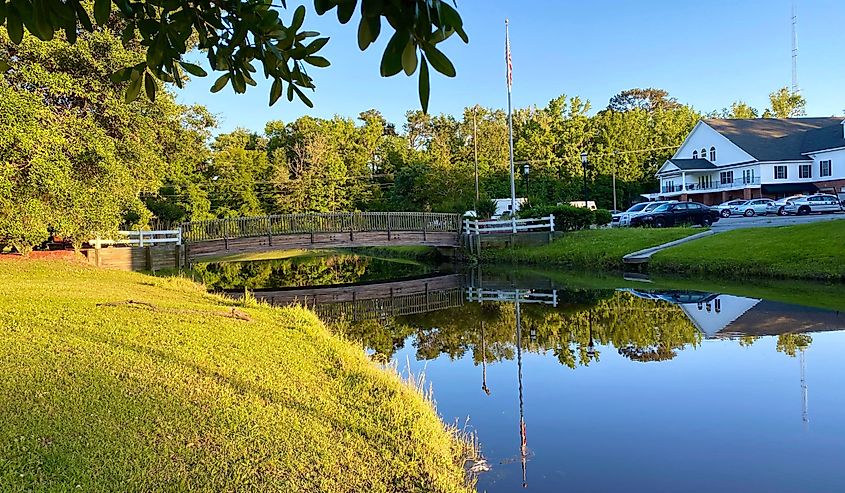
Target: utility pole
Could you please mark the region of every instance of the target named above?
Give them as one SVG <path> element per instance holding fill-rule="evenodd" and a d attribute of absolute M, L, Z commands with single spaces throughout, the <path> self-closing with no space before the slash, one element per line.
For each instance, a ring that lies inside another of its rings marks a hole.
<path fill-rule="evenodd" d="M 796 0 L 792 0 L 792 17 L 791 15 L 792 26 L 792 93 L 798 93 L 799 91 L 797 76 L 797 60 L 798 56 L 797 35 L 797 13 Z"/>
<path fill-rule="evenodd" d="M 616 175 L 616 169 L 618 165 L 618 153 L 614 150 L 614 161 L 612 175 L 613 199 L 613 210 L 618 210 L 617 203 Z"/>
<path fill-rule="evenodd" d="M 474 209 L 477 213 L 478 203 L 480 199 L 479 194 L 479 181 L 478 166 L 477 143 L 477 109 L 478 105 L 473 106 L 473 135 L 474 157 L 474 166 L 475 188 L 475 204 Z"/>

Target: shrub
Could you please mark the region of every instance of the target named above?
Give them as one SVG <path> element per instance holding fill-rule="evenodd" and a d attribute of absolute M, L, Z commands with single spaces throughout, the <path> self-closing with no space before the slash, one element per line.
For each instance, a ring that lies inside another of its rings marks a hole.
<path fill-rule="evenodd" d="M 520 216 L 527 218 L 535 218 L 553 215 L 555 219 L 555 231 L 568 231 L 581 229 L 585 229 L 595 222 L 595 218 L 594 213 L 590 209 L 575 207 L 567 205 L 558 205 L 554 206 L 535 206 L 524 209 L 520 211 Z"/>
<path fill-rule="evenodd" d="M 608 210 L 602 209 L 598 209 L 594 211 L 594 221 L 596 225 L 601 226 L 607 225 L 611 222 L 612 218 L 612 214 Z"/>
<path fill-rule="evenodd" d="M 478 203 L 476 212 L 479 218 L 484 219 L 488 219 L 495 215 L 497 207 L 495 200 L 487 198 L 481 198 Z"/>

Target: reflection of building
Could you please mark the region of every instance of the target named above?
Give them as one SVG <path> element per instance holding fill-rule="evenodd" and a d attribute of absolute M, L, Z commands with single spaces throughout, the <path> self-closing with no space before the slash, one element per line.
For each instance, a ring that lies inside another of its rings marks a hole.
<path fill-rule="evenodd" d="M 708 338 L 747 335 L 758 336 L 800 332 L 813 332 L 845 329 L 845 315 L 830 311 L 738 296 L 690 291 L 645 291 L 630 289 L 622 289 L 640 298 L 665 301 L 680 307 L 693 324 Z"/>

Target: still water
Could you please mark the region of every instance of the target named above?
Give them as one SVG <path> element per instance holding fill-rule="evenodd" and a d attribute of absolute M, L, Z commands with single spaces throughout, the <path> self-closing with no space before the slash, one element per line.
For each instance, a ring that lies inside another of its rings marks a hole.
<path fill-rule="evenodd" d="M 400 368 L 424 374 L 433 387 L 438 410 L 444 420 L 468 425 L 477 434 L 489 469 L 478 476 L 478 491 L 505 492 L 525 489 L 538 492 L 700 491 L 845 492 L 845 360 L 844 286 L 738 285 L 712 289 L 713 284 L 677 280 L 646 282 L 549 271 L 475 269 L 454 274 L 420 267 L 408 278 L 380 283 L 365 275 L 368 284 L 303 290 L 280 289 L 282 280 L 255 294 L 280 304 L 295 300 L 310 304 L 337 330 L 361 341 L 376 359 L 397 361 Z M 375 267 L 384 261 L 368 260 Z"/>

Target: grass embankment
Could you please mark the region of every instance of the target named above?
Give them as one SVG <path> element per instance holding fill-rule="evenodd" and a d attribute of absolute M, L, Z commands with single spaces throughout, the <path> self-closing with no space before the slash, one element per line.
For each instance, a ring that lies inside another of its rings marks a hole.
<path fill-rule="evenodd" d="M 586 230 L 565 233 L 548 245 L 482 250 L 481 257 L 482 262 L 502 262 L 561 265 L 582 268 L 619 269 L 623 267 L 622 257 L 627 254 L 679 239 L 702 231 L 701 229 L 683 228 L 656 229 L 652 228 L 608 228 L 604 229 Z"/>
<path fill-rule="evenodd" d="M 299 308 L 274 308 L 247 302 L 236 308 L 251 320 L 233 317 L 233 301 L 206 293 L 200 286 L 183 279 L 168 279 L 97 269 L 67 262 L 27 261 L 0 261 L 0 483 L 6 491 L 464 491 L 464 474 L 459 462 L 461 443 L 445 429 L 429 402 L 396 375 L 372 364 L 361 349 L 330 334 L 312 313 Z"/>
<path fill-rule="evenodd" d="M 782 227 L 743 229 L 729 231 L 687 243 L 659 252 L 652 257 L 649 267 L 653 272 L 670 272 L 687 275 L 692 274 L 715 274 L 737 278 L 748 277 L 830 280 L 845 280 L 845 219 Z"/>

